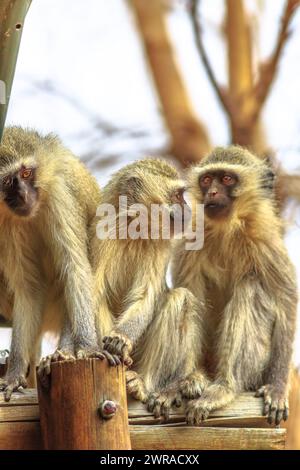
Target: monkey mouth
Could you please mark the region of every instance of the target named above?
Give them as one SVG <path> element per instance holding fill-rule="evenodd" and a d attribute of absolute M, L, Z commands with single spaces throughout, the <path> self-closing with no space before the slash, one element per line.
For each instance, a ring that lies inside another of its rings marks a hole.
<path fill-rule="evenodd" d="M 223 203 L 212 202 L 208 202 L 210 203 L 206 203 L 204 207 L 206 215 L 210 218 L 215 218 L 222 217 L 228 215 L 229 210 L 228 205 L 222 204 Z"/>

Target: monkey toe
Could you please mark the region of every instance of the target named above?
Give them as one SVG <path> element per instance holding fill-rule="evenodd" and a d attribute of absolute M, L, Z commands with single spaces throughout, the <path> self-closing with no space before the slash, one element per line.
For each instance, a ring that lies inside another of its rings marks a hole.
<path fill-rule="evenodd" d="M 288 419 L 288 414 L 289 410 L 288 405 L 288 399 L 273 385 L 264 385 L 258 389 L 255 395 L 257 397 L 264 397 L 263 411 L 263 415 L 267 417 L 268 424 L 272 424 L 279 425 L 281 421 L 284 421 Z"/>
<path fill-rule="evenodd" d="M 12 393 L 18 391 L 20 387 L 21 388 L 27 388 L 27 382 L 25 376 L 22 375 L 12 380 L 9 379 L 5 379 L 1 386 L 2 391 L 4 391 L 4 398 L 6 402 L 10 401 Z"/>
<path fill-rule="evenodd" d="M 149 396 L 147 407 L 149 412 L 153 413 L 155 418 L 163 417 L 165 421 L 169 420 L 171 410 L 173 405 L 178 407 L 182 405 L 181 397 L 179 394 L 173 391 L 169 392 L 169 394 L 167 390 L 165 393 L 153 393 Z"/>
<path fill-rule="evenodd" d="M 149 397 L 149 395 L 146 389 L 143 379 L 137 374 L 133 371 L 130 371 L 126 372 L 126 385 L 128 394 L 135 399 L 142 402 L 142 403 L 146 403 Z"/>
<path fill-rule="evenodd" d="M 189 402 L 187 408 L 186 416 L 187 424 L 189 425 L 196 426 L 200 426 L 203 421 L 207 419 L 211 410 L 211 408 L 208 403 L 200 399 L 196 399 Z"/>

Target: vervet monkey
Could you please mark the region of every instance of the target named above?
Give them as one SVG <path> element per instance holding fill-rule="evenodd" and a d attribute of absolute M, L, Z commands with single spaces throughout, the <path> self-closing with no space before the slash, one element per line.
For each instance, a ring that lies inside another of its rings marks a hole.
<path fill-rule="evenodd" d="M 185 206 L 183 194 L 185 188 L 175 168 L 158 159 L 145 159 L 129 165 L 117 172 L 102 192 L 103 214 L 99 212 L 94 224 L 93 233 L 105 224 L 113 221 L 112 227 L 107 229 L 107 237 L 94 237 L 91 247 L 91 257 L 95 274 L 96 296 L 99 340 L 104 339 L 104 349 L 110 353 L 118 355 L 128 366 L 133 362 L 132 370 L 127 372 L 127 391 L 136 398 L 144 402 L 148 401 L 148 407 L 157 417 L 161 414 L 167 418 L 172 403 L 180 404 L 180 382 L 195 370 L 196 356 L 201 349 L 202 335 L 201 324 L 195 321 L 201 306 L 190 292 L 185 288 L 169 289 L 166 283 L 166 274 L 171 252 L 171 239 L 174 233 L 174 211 L 179 208 L 183 210 Z M 157 239 L 150 236 L 156 227 L 151 216 L 151 208 L 153 204 L 160 205 L 170 224 L 170 237 L 163 238 L 164 221 L 161 217 L 158 222 L 159 228 Z M 145 208 L 144 227 L 139 227 L 140 237 L 131 238 L 129 233 L 132 227 L 137 227 L 137 218 Z M 126 199 L 126 208 L 121 205 L 120 196 Z M 110 217 L 106 216 L 111 207 L 115 209 Z"/>
<path fill-rule="evenodd" d="M 34 364 L 42 333 L 46 330 L 58 331 L 63 325 L 64 329 L 58 351 L 52 358 L 82 358 L 98 354 L 98 350 L 92 294 L 92 276 L 91 267 L 88 257 L 88 229 L 100 199 L 99 189 L 95 180 L 77 158 L 61 144 L 58 138 L 53 135 L 42 136 L 37 132 L 16 127 L 10 127 L 5 130 L 0 149 L 0 254 L 1 288 L 7 289 L 7 301 L 0 302 L 4 308 L 3 315 L 12 316 L 13 325 L 11 346 L 7 374 L 1 384 L 1 389 L 5 391 L 5 397 L 8 401 L 12 393 L 21 386 L 26 388 L 26 375 L 30 361 Z"/>
<path fill-rule="evenodd" d="M 204 322 L 209 331 L 206 355 L 207 366 L 213 383 L 205 389 L 201 397 L 190 401 L 187 408 L 187 420 L 189 424 L 198 424 L 208 416 L 210 411 L 228 404 L 238 392 L 254 390 L 264 398 L 264 412 L 270 422 L 278 423 L 288 418 L 288 381 L 295 327 L 297 296 L 295 273 L 283 243 L 283 228 L 274 202 L 273 187 L 274 175 L 265 162 L 259 159 L 243 148 L 234 146 L 227 148 L 217 148 L 190 172 L 190 190 L 194 203 L 204 204 L 205 222 L 204 247 L 198 251 L 184 251 L 184 240 L 179 242 L 174 254 L 173 271 L 174 285 L 189 288 L 197 298 L 206 301 Z"/>

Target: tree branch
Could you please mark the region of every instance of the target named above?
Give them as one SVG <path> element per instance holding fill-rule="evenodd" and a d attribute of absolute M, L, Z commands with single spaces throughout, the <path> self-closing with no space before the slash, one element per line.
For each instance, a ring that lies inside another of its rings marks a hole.
<path fill-rule="evenodd" d="M 198 13 L 199 7 L 199 0 L 191 0 L 190 12 L 191 20 L 193 28 L 195 40 L 196 45 L 203 63 L 205 69 L 208 75 L 210 81 L 225 111 L 230 115 L 232 114 L 232 107 L 227 89 L 219 85 L 217 80 L 205 49 L 204 44 L 202 38 L 202 29 Z"/>
<path fill-rule="evenodd" d="M 281 57 L 284 46 L 291 33 L 289 30 L 290 23 L 297 9 L 300 5 L 300 0 L 286 0 L 284 12 L 281 20 L 281 24 L 274 50 L 270 58 L 261 65 L 260 70 L 260 76 L 255 87 L 255 92 L 257 103 L 256 116 L 258 115 L 268 95 L 276 73 L 278 68 L 279 61 Z"/>

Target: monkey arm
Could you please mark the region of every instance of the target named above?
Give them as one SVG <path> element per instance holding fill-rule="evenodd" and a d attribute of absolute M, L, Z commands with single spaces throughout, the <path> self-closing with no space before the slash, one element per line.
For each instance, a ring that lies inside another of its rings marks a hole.
<path fill-rule="evenodd" d="M 268 420 L 271 424 L 275 420 L 275 424 L 279 424 L 282 419 L 285 420 L 288 418 L 288 388 L 289 376 L 293 347 L 293 342 L 296 325 L 296 313 L 297 297 L 296 286 L 292 279 L 288 277 L 281 282 L 282 288 L 279 294 L 274 292 L 274 296 L 276 304 L 274 309 L 276 313 L 275 323 L 273 329 L 269 364 L 264 375 L 264 385 L 258 389 L 256 395 L 264 397 L 264 414 L 268 416 Z"/>
<path fill-rule="evenodd" d="M 59 194 L 59 189 L 55 199 L 51 201 L 48 224 L 51 230 L 50 235 L 52 238 L 50 244 L 53 248 L 54 263 L 64 285 L 65 300 L 73 338 L 75 350 L 75 356 L 80 357 L 84 354 L 98 350 L 92 290 L 92 276 L 91 267 L 88 259 L 87 236 L 83 221 L 84 215 L 77 203 L 66 190 L 63 194 Z M 64 204 L 60 203 L 64 200 Z"/>
<path fill-rule="evenodd" d="M 11 346 L 6 376 L 0 385 L 0 389 L 5 391 L 5 400 L 9 400 L 13 391 L 15 391 L 21 386 L 25 388 L 27 387 L 26 377 L 32 354 L 32 351 L 36 350 L 38 338 L 41 330 L 41 325 L 43 302 L 43 296 L 40 290 L 32 291 L 32 285 L 26 285 L 26 279 L 23 279 L 23 283 L 22 290 L 16 290 L 13 309 L 13 322 Z"/>
<path fill-rule="evenodd" d="M 159 295 L 160 287 L 157 280 L 150 280 L 149 284 L 137 282 L 137 279 L 128 295 L 126 303 L 127 307 L 122 315 L 117 321 L 113 330 L 108 337 L 104 337 L 104 346 L 110 353 L 119 355 L 128 366 L 132 362 L 129 356 L 133 347 L 141 337 L 153 318 L 155 302 Z"/>

